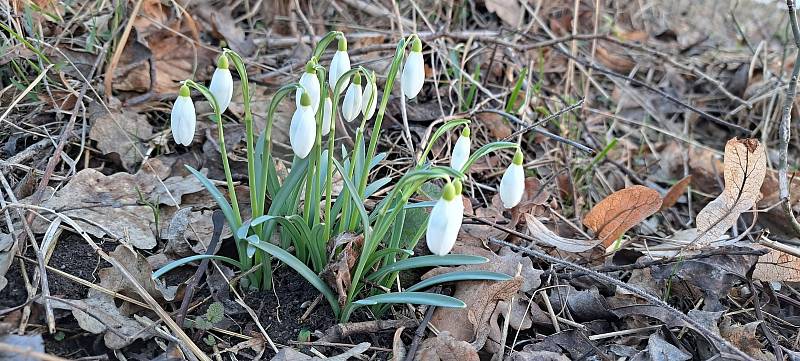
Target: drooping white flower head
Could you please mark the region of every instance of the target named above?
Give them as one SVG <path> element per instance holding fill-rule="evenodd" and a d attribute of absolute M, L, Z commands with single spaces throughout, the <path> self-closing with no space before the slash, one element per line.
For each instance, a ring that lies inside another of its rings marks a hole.
<path fill-rule="evenodd" d="M 408 56 L 404 65 L 401 77 L 401 84 L 403 92 L 408 99 L 415 98 L 421 90 L 423 85 L 425 76 L 424 67 L 424 61 L 422 53 L 422 47 L 420 39 L 418 37 L 414 37 L 411 51 Z"/>
<path fill-rule="evenodd" d="M 209 90 L 216 100 L 220 108 L 220 114 L 225 112 L 231 101 L 233 93 L 233 81 L 231 73 L 229 69 L 229 62 L 226 54 L 223 53 L 218 60 L 217 67 L 213 75 L 209 88 Z"/>
<path fill-rule="evenodd" d="M 463 205 L 460 195 L 456 195 L 456 184 L 448 182 L 444 187 L 442 197 L 437 201 L 432 210 L 429 218 L 426 233 L 426 242 L 429 249 L 433 254 L 441 256 L 448 254 L 453 247 L 457 238 L 463 218 Z M 459 183 L 458 188 L 461 188 Z"/>
<path fill-rule="evenodd" d="M 196 121 L 196 116 L 194 104 L 190 96 L 190 88 L 186 85 L 182 85 L 179 91 L 179 95 L 174 104 L 171 113 L 171 129 L 175 142 L 186 146 L 190 145 L 194 136 Z"/>
<path fill-rule="evenodd" d="M 338 49 L 331 61 L 328 78 L 331 89 L 336 90 L 336 84 L 342 75 L 351 69 L 349 56 L 347 52 L 347 41 L 343 36 L 338 39 Z M 342 89 L 346 88 L 350 79 L 346 79 L 343 83 Z"/>
<path fill-rule="evenodd" d="M 462 131 L 460 136 L 455 145 L 452 153 L 450 166 L 454 169 L 460 171 L 465 171 L 463 168 L 467 162 L 471 152 L 470 129 L 468 126 L 465 126 Z"/>
<path fill-rule="evenodd" d="M 378 101 L 377 94 L 377 83 L 376 85 L 374 70 L 371 75 L 366 77 L 367 79 L 366 87 L 365 87 L 362 98 L 362 113 L 365 119 L 371 119 L 375 112 Z"/>
<path fill-rule="evenodd" d="M 504 173 L 501 180 L 499 188 L 499 194 L 502 202 L 505 208 L 512 208 L 518 204 L 521 200 L 525 189 L 525 181 L 524 168 L 522 167 L 523 159 L 523 155 L 520 149 L 517 149 L 511 164 Z"/>
<path fill-rule="evenodd" d="M 345 120 L 349 122 L 356 118 L 361 111 L 362 97 L 361 77 L 359 73 L 356 73 L 353 77 L 353 82 L 349 86 L 345 95 L 342 107 L 342 114 Z"/>
<path fill-rule="evenodd" d="M 303 93 L 301 96 L 301 106 L 297 108 L 292 117 L 289 130 L 290 142 L 292 149 L 296 156 L 300 158 L 306 158 L 312 149 L 316 136 L 316 124 L 313 109 L 311 106 L 311 100 L 309 94 Z"/>
<path fill-rule="evenodd" d="M 305 66 L 305 71 L 299 80 L 299 84 L 302 85 L 302 89 L 298 88 L 296 92 L 296 106 L 301 108 L 301 97 L 304 89 L 311 99 L 311 105 L 315 114 L 319 107 L 320 95 L 320 86 L 315 67 L 315 60 L 311 59 Z"/>
<path fill-rule="evenodd" d="M 322 136 L 328 135 L 331 129 L 332 113 L 332 101 L 330 98 L 330 93 L 327 94 L 329 95 L 325 98 L 323 107 L 322 126 L 321 132 Z"/>

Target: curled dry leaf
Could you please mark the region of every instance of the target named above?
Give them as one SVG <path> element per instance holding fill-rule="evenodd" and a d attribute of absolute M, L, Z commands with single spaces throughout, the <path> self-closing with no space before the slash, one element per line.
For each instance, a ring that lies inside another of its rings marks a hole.
<path fill-rule="evenodd" d="M 142 160 L 142 156 L 146 151 L 145 142 L 153 135 L 153 127 L 148 123 L 146 115 L 129 110 L 116 110 L 121 108 L 118 100 L 112 97 L 112 113 L 106 112 L 104 108 L 97 105 L 91 106 L 89 110 L 90 114 L 89 119 L 95 119 L 89 134 L 90 139 L 95 140 L 98 148 L 104 154 L 111 154 L 119 157 L 119 161 L 127 171 L 134 171 L 137 164 Z"/>
<path fill-rule="evenodd" d="M 664 196 L 662 202 L 660 209 L 662 211 L 671 207 L 675 205 L 683 194 L 685 193 L 689 185 L 691 184 L 692 176 L 688 175 L 673 185 L 667 192 Z"/>
<path fill-rule="evenodd" d="M 537 218 L 530 214 L 524 214 L 525 220 L 530 235 L 539 242 L 541 242 L 548 246 L 552 246 L 564 251 L 578 253 L 587 251 L 597 245 L 599 241 L 573 239 L 562 237 L 556 234 L 539 221 Z"/>
<path fill-rule="evenodd" d="M 696 222 L 699 234 L 695 246 L 703 247 L 720 238 L 734 225 L 741 214 L 753 208 L 758 201 L 761 195 L 760 189 L 765 177 L 766 169 L 766 154 L 763 146 L 755 138 L 741 139 L 734 138 L 728 141 L 725 148 L 724 165 L 724 171 L 725 187 L 720 195 L 701 210 L 696 217 Z"/>
<path fill-rule="evenodd" d="M 422 361 L 476 361 L 480 360 L 476 348 L 468 342 L 459 340 L 450 335 L 448 331 L 443 331 L 437 337 L 428 339 L 423 342 L 420 348 L 417 352 L 414 359 Z"/>
<path fill-rule="evenodd" d="M 631 228 L 657 211 L 661 206 L 662 200 L 658 192 L 647 187 L 636 185 L 613 193 L 594 206 L 584 218 L 583 223 L 592 230 L 603 243 L 604 247 L 608 247 L 618 238 Z"/>

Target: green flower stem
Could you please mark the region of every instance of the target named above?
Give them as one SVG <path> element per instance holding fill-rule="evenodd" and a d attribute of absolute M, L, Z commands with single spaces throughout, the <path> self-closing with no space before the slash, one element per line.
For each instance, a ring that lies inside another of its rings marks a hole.
<path fill-rule="evenodd" d="M 206 87 L 191 80 L 186 80 L 185 84 L 193 88 L 202 93 L 212 106 L 214 113 L 214 120 L 217 124 L 218 130 L 218 142 L 224 170 L 227 186 L 229 196 L 233 210 L 234 217 L 237 224 L 231 225 L 233 229 L 237 229 L 242 223 L 241 215 L 233 182 L 225 142 L 223 125 L 219 106 L 213 95 Z M 237 249 L 240 261 L 243 268 L 249 268 L 251 264 L 249 259 L 246 254 L 246 245 L 242 244 L 242 240 L 237 240 Z"/>
<path fill-rule="evenodd" d="M 245 64 L 242 58 L 235 52 L 225 48 L 222 55 L 227 55 L 231 60 L 239 75 L 241 88 L 243 99 L 244 119 L 246 130 L 246 139 L 248 166 L 248 179 L 254 181 L 257 179 L 256 177 L 254 149 L 255 143 L 253 125 L 253 117 L 251 109 L 251 95 L 249 89 L 249 82 Z M 251 203 L 261 201 L 262 204 L 265 192 L 259 192 L 261 191 L 252 185 L 249 187 Z M 263 213 L 255 213 L 251 216 L 254 218 L 261 216 Z M 263 211 L 263 209 L 253 209 L 256 211 Z"/>
<path fill-rule="evenodd" d="M 340 31 L 329 31 L 318 43 L 314 50 L 313 56 L 320 60 L 322 54 L 333 40 L 337 40 L 340 37 L 344 37 L 344 33 Z"/>
<path fill-rule="evenodd" d="M 410 43 L 416 35 L 412 35 L 407 39 L 401 39 L 398 43 L 395 54 L 390 67 L 385 84 L 381 101 L 377 110 L 376 118 L 371 135 L 370 143 L 365 159 L 370 160 L 374 157 L 377 145 L 378 137 L 388 103 L 399 68 L 404 59 L 406 45 Z M 359 185 L 359 191 L 363 193 L 367 183 L 368 177 L 368 171 L 362 173 Z M 368 161 L 364 166 L 368 167 Z"/>
<path fill-rule="evenodd" d="M 337 82 L 335 89 L 333 90 L 331 119 L 331 129 L 328 138 L 328 171 L 326 175 L 326 182 L 325 225 L 323 235 L 323 239 L 327 240 L 331 238 L 332 221 L 331 217 L 332 195 L 332 172 L 335 132 L 338 114 L 337 113 L 339 100 L 341 96 L 345 79 L 346 80 L 362 69 L 356 68 L 348 71 L 341 75 Z"/>

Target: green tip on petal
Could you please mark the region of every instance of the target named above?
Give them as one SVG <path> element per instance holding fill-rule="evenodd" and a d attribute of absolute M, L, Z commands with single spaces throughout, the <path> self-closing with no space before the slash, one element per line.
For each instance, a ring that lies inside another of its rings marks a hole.
<path fill-rule="evenodd" d="M 181 86 L 179 92 L 179 96 L 184 97 L 189 97 L 191 93 L 190 90 L 190 88 L 186 85 L 185 84 Z"/>
<path fill-rule="evenodd" d="M 462 191 L 463 187 L 461 182 L 459 179 L 455 179 L 453 182 L 455 193 L 457 195 L 463 194 L 462 193 Z"/>
<path fill-rule="evenodd" d="M 469 126 L 465 126 L 462 131 L 461 134 L 461 136 L 466 137 L 470 137 L 471 133 Z"/>
<path fill-rule="evenodd" d="M 412 51 L 415 52 L 421 52 L 422 50 L 422 46 L 420 38 L 417 36 L 413 38 L 412 45 Z"/>
<path fill-rule="evenodd" d="M 517 149 L 517 150 L 512 161 L 513 164 L 518 165 L 522 165 L 523 161 L 523 154 L 520 149 Z"/>
<path fill-rule="evenodd" d="M 357 85 L 361 85 L 361 77 L 360 72 L 358 72 L 354 75 L 353 79 L 353 83 Z"/>
<path fill-rule="evenodd" d="M 310 106 L 311 104 L 311 99 L 307 92 L 303 92 L 301 96 L 300 102 L 301 106 Z"/>
<path fill-rule="evenodd" d="M 443 193 L 442 198 L 446 200 L 446 201 L 450 201 L 454 199 L 456 195 L 456 192 L 455 187 L 452 182 L 448 182 L 444 187 L 443 189 Z"/>
<path fill-rule="evenodd" d="M 344 36 L 340 36 L 338 39 L 338 51 L 347 51 L 347 42 L 345 37 Z"/>
<path fill-rule="evenodd" d="M 223 53 L 223 54 L 219 56 L 217 63 L 217 68 L 222 69 L 228 69 L 229 67 L 229 61 L 227 55 Z"/>
<path fill-rule="evenodd" d="M 307 62 L 305 66 L 305 72 L 308 73 L 312 74 L 316 74 L 315 61 L 313 58 Z"/>

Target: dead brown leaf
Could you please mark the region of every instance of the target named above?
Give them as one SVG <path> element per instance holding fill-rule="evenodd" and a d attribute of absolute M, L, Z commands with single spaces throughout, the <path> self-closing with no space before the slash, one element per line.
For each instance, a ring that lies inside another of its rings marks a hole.
<path fill-rule="evenodd" d="M 671 207 L 676 204 L 679 199 L 686 191 L 688 187 L 691 183 L 692 176 L 688 175 L 673 185 L 667 192 L 663 198 L 661 206 L 659 210 L 662 211 Z"/>
<path fill-rule="evenodd" d="M 513 129 L 501 115 L 495 113 L 483 112 L 476 113 L 476 119 L 487 128 L 495 139 L 502 139 L 508 137 L 513 133 Z"/>
<path fill-rule="evenodd" d="M 595 56 L 599 63 L 610 69 L 619 73 L 629 73 L 636 64 L 630 57 L 620 54 L 624 53 L 615 49 L 611 51 L 602 46 L 597 46 Z"/>
<path fill-rule="evenodd" d="M 696 246 L 703 247 L 721 238 L 734 225 L 741 214 L 753 208 L 761 196 L 760 190 L 766 174 L 766 153 L 763 146 L 755 139 L 739 139 L 735 138 L 728 141 L 725 148 L 724 169 L 725 188 L 717 198 L 708 204 L 698 213 L 696 220 L 699 236 L 696 242 Z"/>
<path fill-rule="evenodd" d="M 501 282 L 483 281 L 458 283 L 453 296 L 465 302 L 466 307 L 462 309 L 448 308 L 437 308 L 431 321 L 439 330 L 447 331 L 456 339 L 470 342 L 479 349 L 484 347 L 491 352 L 491 345 L 496 345 L 500 341 L 493 338 L 492 342 L 487 342 L 491 337 L 490 333 L 493 327 L 488 324 L 497 318 L 493 318 L 498 302 L 503 301 L 507 302 L 520 291 L 526 292 L 536 288 L 541 284 L 540 276 L 542 271 L 535 269 L 530 259 L 522 254 L 516 253 L 507 248 L 501 249 L 499 255 L 489 250 L 472 246 L 457 246 L 453 248 L 455 253 L 477 255 L 489 258 L 489 262 L 484 264 L 464 266 L 453 268 L 438 268 L 430 271 L 423 275 L 422 279 L 453 271 L 482 270 L 500 272 L 516 277 L 512 280 Z"/>
<path fill-rule="evenodd" d="M 95 119 L 88 136 L 97 142 L 97 147 L 105 154 L 112 154 L 119 158 L 120 162 L 125 169 L 130 172 L 134 171 L 137 164 L 142 161 L 142 156 L 146 151 L 145 143 L 153 134 L 153 127 L 148 123 L 146 115 L 126 109 L 120 111 L 114 110 L 109 114 L 104 107 L 92 106 L 89 111 L 89 119 Z M 117 102 L 116 107 L 112 104 L 111 109 L 121 109 L 118 100 L 112 100 Z"/>
<path fill-rule="evenodd" d="M 345 233 L 336 237 L 330 245 L 331 252 L 339 247 L 343 245 L 340 252 L 335 261 L 330 261 L 323 272 L 323 277 L 329 285 L 337 291 L 340 306 L 344 307 L 347 299 L 347 290 L 351 283 L 351 275 L 350 271 L 354 266 L 361 251 L 364 241 L 363 235 L 357 235 L 350 233 Z"/>
<path fill-rule="evenodd" d="M 485 5 L 488 10 L 496 14 L 504 23 L 512 28 L 517 28 L 520 24 L 525 13 L 522 8 L 518 0 L 485 0 Z"/>
<path fill-rule="evenodd" d="M 720 335 L 727 340 L 734 346 L 743 351 L 757 360 L 776 360 L 775 356 L 770 353 L 762 351 L 762 347 L 756 332 L 759 325 L 762 321 L 755 321 L 743 325 L 737 324 L 733 324 L 731 320 L 726 317 L 723 321 L 720 330 Z"/>
<path fill-rule="evenodd" d="M 771 249 L 770 252 L 760 257 L 753 272 L 752 278 L 767 281 L 800 282 L 800 258 L 782 251 Z"/>
<path fill-rule="evenodd" d="M 436 337 L 425 340 L 420 347 L 413 359 L 420 361 L 480 361 L 476 348 L 468 342 L 456 339 L 447 331 L 443 331 Z"/>
<path fill-rule="evenodd" d="M 595 205 L 583 219 L 583 223 L 593 231 L 602 242 L 604 246 L 608 247 L 628 230 L 657 211 L 662 203 L 661 197 L 657 191 L 640 185 L 636 185 L 613 193 Z"/>

